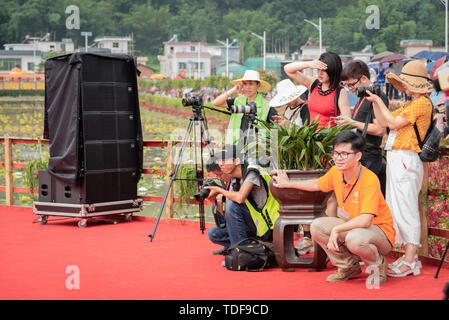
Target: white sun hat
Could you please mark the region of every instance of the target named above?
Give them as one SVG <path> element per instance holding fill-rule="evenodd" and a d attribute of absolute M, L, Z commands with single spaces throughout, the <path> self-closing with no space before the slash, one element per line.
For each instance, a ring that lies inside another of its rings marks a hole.
<path fill-rule="evenodd" d="M 250 70 L 246 70 L 242 78 L 231 81 L 232 84 L 237 85 L 242 85 L 243 81 L 256 81 L 260 82 L 260 86 L 258 90 L 260 92 L 266 92 L 270 90 L 271 89 L 271 85 L 267 82 L 263 80 L 260 79 L 260 75 L 258 71 Z"/>
<path fill-rule="evenodd" d="M 286 105 L 288 103 L 293 101 L 299 97 L 308 90 L 304 85 L 295 86 L 293 82 L 288 79 L 286 79 L 279 82 L 276 87 L 277 92 L 276 96 L 273 97 L 269 103 L 269 107 L 278 107 Z"/>

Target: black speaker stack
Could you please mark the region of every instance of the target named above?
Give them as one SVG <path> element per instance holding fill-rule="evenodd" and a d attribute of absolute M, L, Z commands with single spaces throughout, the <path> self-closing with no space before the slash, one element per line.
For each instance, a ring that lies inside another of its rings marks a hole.
<path fill-rule="evenodd" d="M 50 141 L 49 149 L 50 155 L 48 169 L 39 172 L 39 201 L 34 204 L 36 214 L 47 212 L 49 207 L 58 212 L 73 205 L 78 206 L 82 209 L 100 207 L 107 203 L 108 210 L 117 211 L 123 210 L 123 203 L 133 203 L 133 207 L 142 203 L 137 197 L 137 184 L 142 174 L 143 152 L 143 141 L 138 98 L 137 77 L 138 71 L 133 57 L 128 55 L 97 54 L 87 53 L 75 53 L 60 56 L 47 60 L 45 64 L 45 106 L 44 137 Z M 121 209 L 114 210 L 110 203 L 117 203 Z"/>

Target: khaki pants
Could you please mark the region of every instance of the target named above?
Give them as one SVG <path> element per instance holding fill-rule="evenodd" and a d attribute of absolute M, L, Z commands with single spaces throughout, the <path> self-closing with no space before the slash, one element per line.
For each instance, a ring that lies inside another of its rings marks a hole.
<path fill-rule="evenodd" d="M 345 232 L 339 234 L 338 242 L 344 242 L 344 245 L 340 247 L 340 251 L 332 251 L 327 248 L 330 234 L 334 227 L 345 222 L 344 220 L 336 217 L 321 217 L 314 220 L 311 226 L 312 239 L 318 243 L 324 250 L 327 254 L 332 264 L 339 269 L 346 269 L 351 267 L 358 261 L 355 255 L 359 256 L 366 266 L 371 265 L 377 265 L 381 263 L 379 253 L 386 255 L 391 251 L 392 247 L 385 234 L 378 226 L 372 225 L 367 228 L 358 228 Z M 350 251 L 349 253 L 346 248 Z"/>

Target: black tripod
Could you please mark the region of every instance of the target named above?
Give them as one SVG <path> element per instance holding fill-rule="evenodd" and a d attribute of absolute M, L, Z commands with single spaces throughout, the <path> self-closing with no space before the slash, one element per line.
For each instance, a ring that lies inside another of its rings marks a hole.
<path fill-rule="evenodd" d="M 181 101 L 184 106 L 192 106 L 193 116 L 190 117 L 190 121 L 187 130 L 186 134 L 182 142 L 176 162 L 174 167 L 174 171 L 170 174 L 170 180 L 161 205 L 153 231 L 149 236 L 152 242 L 166 202 L 169 193 L 175 180 L 181 180 L 176 178 L 178 170 L 181 164 L 182 156 L 186 148 L 190 136 L 193 130 L 194 151 L 195 163 L 196 179 L 187 179 L 190 180 L 198 181 L 198 188 L 201 188 L 204 178 L 203 145 L 209 146 L 210 144 L 209 134 L 207 124 L 207 120 L 205 116 L 202 112 L 204 108 L 206 108 L 227 114 L 231 114 L 229 112 L 209 107 L 202 106 L 202 100 L 201 96 L 195 96 Z M 202 233 L 204 233 L 205 227 L 205 223 L 204 202 L 199 202 L 199 213 L 200 229 Z M 198 158 L 198 151 L 197 138 L 198 128 L 200 139 L 199 145 L 200 167 L 197 160 Z M 210 148 L 210 155 L 213 156 L 213 152 Z"/>
<path fill-rule="evenodd" d="M 434 277 L 435 279 L 438 278 L 439 273 L 443 263 L 448 250 L 449 245 L 449 241 L 446 245 L 446 246 L 445 250 L 438 267 L 436 273 Z"/>

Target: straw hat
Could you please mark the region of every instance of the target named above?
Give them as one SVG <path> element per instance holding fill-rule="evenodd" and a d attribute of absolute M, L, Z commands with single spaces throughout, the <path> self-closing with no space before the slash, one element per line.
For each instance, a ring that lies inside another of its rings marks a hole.
<path fill-rule="evenodd" d="M 273 97 L 269 103 L 269 107 L 279 107 L 287 104 L 288 103 L 293 101 L 299 97 L 308 90 L 307 87 L 300 85 L 296 87 L 290 79 L 286 79 L 279 82 L 276 87 L 277 92 L 276 96 Z"/>
<path fill-rule="evenodd" d="M 237 85 L 242 85 L 243 81 L 258 81 L 260 84 L 258 91 L 259 92 L 266 92 L 270 90 L 271 89 L 271 85 L 267 82 L 263 80 L 260 79 L 260 75 L 259 72 L 252 70 L 246 70 L 242 78 L 231 81 L 232 84 Z"/>
<path fill-rule="evenodd" d="M 398 76 L 392 73 L 387 74 L 387 80 L 395 87 L 402 92 L 405 92 L 407 88 L 410 92 L 419 93 L 426 93 L 433 85 L 428 77 L 427 68 L 424 63 L 418 60 L 414 60 L 405 64 L 401 71 L 401 74 Z"/>

